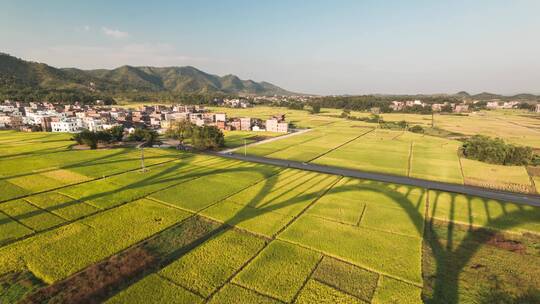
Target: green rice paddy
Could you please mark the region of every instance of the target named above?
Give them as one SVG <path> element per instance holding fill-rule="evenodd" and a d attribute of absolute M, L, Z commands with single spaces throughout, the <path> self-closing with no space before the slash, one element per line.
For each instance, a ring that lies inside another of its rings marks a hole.
<path fill-rule="evenodd" d="M 538 241 L 540 234 L 540 208 L 412 187 L 249 163 L 198 154 L 190 154 L 172 150 L 144 149 L 148 160 L 145 173 L 140 171 L 139 151 L 130 149 L 83 151 L 70 150 L 64 135 L 0 132 L 0 145 L 15 147 L 13 151 L 2 150 L 7 157 L 0 157 L 0 302 L 12 303 L 32 299 L 41 302 L 82 302 L 89 299 L 111 303 L 144 303 L 159 302 L 192 303 L 438 303 L 482 302 L 495 276 L 510 296 L 517 297 L 532 296 L 540 287 L 540 260 Z M 444 141 L 434 140 L 425 147 L 415 145 L 419 136 L 404 133 L 397 137 L 391 153 L 396 158 L 402 157 L 402 150 L 420 149 L 425 158 L 446 160 L 450 164 L 458 156 L 443 152 Z M 344 131 L 340 138 L 350 144 L 367 145 L 394 136 L 394 132 L 356 128 L 354 134 Z M 36 154 L 14 155 L 33 151 L 22 147 L 30 144 L 38 150 L 50 140 L 64 140 L 64 147 L 42 152 L 49 162 L 36 161 L 35 167 L 29 164 Z M 451 165 L 441 174 L 452 178 Z M 335 155 L 331 152 L 316 160 L 327 160 Z M 434 173 L 412 170 L 418 175 Z"/>
<path fill-rule="evenodd" d="M 339 118 L 339 111 L 327 109 L 318 115 L 310 115 L 305 112 L 279 108 L 256 107 L 251 109 L 219 109 L 235 115 L 241 114 L 245 116 L 264 118 L 276 113 L 286 113 L 291 121 L 312 130 L 302 134 L 266 143 L 250 146 L 246 150 L 247 154 L 272 158 L 283 159 L 375 172 L 406 176 L 450 183 L 471 185 L 501 190 L 530 193 L 537 193 L 536 186 L 531 182 L 536 176 L 530 176 L 524 166 L 509 166 L 493 165 L 460 157 L 459 150 L 461 143 L 457 140 L 402 131 L 379 129 L 377 124 L 355 121 L 349 121 Z M 437 127 L 449 132 L 455 132 L 465 135 L 483 134 L 504 139 L 511 143 L 540 148 L 540 130 L 537 117 L 521 112 L 487 111 L 466 116 L 444 115 L 436 115 L 435 120 Z M 412 124 L 418 124 L 427 128 L 431 128 L 431 115 L 405 114 L 382 114 L 386 121 L 398 121 L 405 120 Z M 367 113 L 352 113 L 357 116 L 367 116 Z M 243 149 L 236 152 L 245 153 Z"/>

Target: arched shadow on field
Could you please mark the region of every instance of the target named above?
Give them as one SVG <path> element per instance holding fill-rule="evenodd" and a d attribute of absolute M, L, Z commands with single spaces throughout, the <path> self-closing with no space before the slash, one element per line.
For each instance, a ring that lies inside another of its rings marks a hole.
<path fill-rule="evenodd" d="M 302 203 L 316 200 L 322 192 L 315 193 L 307 191 L 286 199 L 287 192 L 282 193 L 263 205 L 256 206 L 260 201 L 271 193 L 278 182 L 277 178 L 268 178 L 261 172 L 255 171 L 250 167 L 231 167 L 197 171 L 180 176 L 175 176 L 174 172 L 187 165 L 189 158 L 162 171 L 156 172 L 149 171 L 145 178 L 114 190 L 97 193 L 81 198 L 81 200 L 93 200 L 113 194 L 158 184 L 170 185 L 167 183 L 181 180 L 188 181 L 195 178 L 216 174 L 225 173 L 258 172 L 264 178 L 261 190 L 257 193 L 229 219 L 215 229 L 187 245 L 173 250 L 151 267 L 151 272 L 156 272 L 165 267 L 192 249 L 221 234 L 249 220 L 262 215 Z M 456 194 L 451 194 L 448 229 L 446 240 L 440 239 L 435 233 L 429 232 L 429 240 L 425 240 L 425 245 L 430 247 L 435 254 L 436 270 L 432 297 L 424 300 L 430 303 L 459 303 L 459 276 L 469 260 L 473 258 L 482 245 L 489 241 L 489 237 L 481 238 L 471 232 L 466 235 L 465 240 L 454 246 L 453 234 L 456 211 Z M 402 208 L 413 224 L 418 234 L 426 237 L 425 232 L 433 228 L 433 216 L 439 206 L 439 200 L 437 196 L 429 201 L 435 202 L 431 208 L 432 214 L 429 218 L 428 225 L 425 225 L 424 215 L 427 211 L 422 208 L 422 200 L 412 200 L 409 196 L 415 188 L 401 185 L 394 185 L 371 181 L 363 181 L 359 184 L 334 186 L 331 190 L 333 194 L 351 191 L 371 191 L 385 196 L 395 203 L 397 207 Z M 501 229 L 509 229 L 525 222 L 533 222 L 539 219 L 522 208 L 515 211 L 507 212 L 496 218 L 490 215 L 486 200 L 484 206 L 488 220 L 487 225 Z M 145 268 L 134 277 L 128 277 L 104 287 L 101 293 L 89 295 L 86 301 L 97 301 L 105 299 L 135 283 L 149 273 Z M 471 198 L 467 198 L 469 225 L 473 226 L 472 205 Z M 69 284 L 72 277 L 47 288 Z M 449 260 L 458 260 L 458 263 L 446 267 Z M 520 221 L 514 221 L 508 220 L 519 216 Z M 306 210 L 309 204 L 301 210 Z M 296 173 L 301 175 L 303 170 Z"/>

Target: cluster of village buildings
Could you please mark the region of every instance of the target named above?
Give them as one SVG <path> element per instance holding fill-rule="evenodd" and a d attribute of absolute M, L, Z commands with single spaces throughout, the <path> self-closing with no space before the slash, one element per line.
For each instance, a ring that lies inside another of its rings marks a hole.
<path fill-rule="evenodd" d="M 425 103 L 420 100 L 412 100 L 408 101 L 392 101 L 390 108 L 395 111 L 402 111 L 409 107 L 417 106 L 426 107 L 431 107 L 431 110 L 435 112 L 441 112 L 444 107 L 451 106 L 452 112 L 457 113 L 464 113 L 469 111 L 469 105 L 464 103 L 460 104 L 446 102 L 444 103 L 439 103 L 429 104 Z"/>
<path fill-rule="evenodd" d="M 425 103 L 420 100 L 412 100 L 408 101 L 393 101 L 390 106 L 394 111 L 402 111 L 409 107 L 418 106 L 427 107 L 431 107 L 432 111 L 437 112 L 441 112 L 444 107 L 450 106 L 453 113 L 464 113 L 469 112 L 469 104 L 465 103 L 449 103 L 451 102 L 429 104 Z M 492 101 L 488 101 L 485 108 L 494 110 L 497 109 L 513 109 L 518 107 L 521 101 L 504 101 L 494 100 Z M 540 112 L 540 104 L 536 104 L 536 112 Z M 473 104 L 479 101 L 474 101 Z"/>
<path fill-rule="evenodd" d="M 230 118 L 224 113 L 212 113 L 203 106 L 187 105 L 172 105 L 166 106 L 162 105 L 142 106 L 135 109 L 127 109 L 122 107 L 78 104 L 64 105 L 45 102 L 25 102 L 4 101 L 0 106 L 0 128 L 7 128 L 28 131 L 68 132 L 73 133 L 83 130 L 98 131 L 106 130 L 116 126 L 122 126 L 129 131 L 138 128 L 151 128 L 161 131 L 168 129 L 174 122 L 186 120 L 198 126 L 211 125 L 223 130 L 261 131 L 288 133 L 289 129 L 284 115 L 278 115 L 265 120 L 247 117 L 237 118 Z"/>

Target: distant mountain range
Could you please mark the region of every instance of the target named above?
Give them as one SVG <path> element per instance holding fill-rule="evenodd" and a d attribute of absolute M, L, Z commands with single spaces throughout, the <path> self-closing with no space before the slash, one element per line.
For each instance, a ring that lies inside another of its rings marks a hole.
<path fill-rule="evenodd" d="M 6 54 L 0 53 L 0 91 L 23 89 L 66 90 L 78 90 L 91 92 L 112 93 L 147 92 L 167 92 L 183 94 L 220 94 L 243 95 L 295 95 L 293 93 L 267 82 L 257 82 L 250 80 L 242 80 L 234 75 L 219 76 L 206 73 L 191 66 L 179 67 L 144 67 L 124 66 L 110 70 L 103 69 L 95 70 L 84 70 L 73 68 L 55 68 L 46 64 L 27 61 Z"/>
<path fill-rule="evenodd" d="M 250 80 L 242 80 L 234 75 L 219 76 L 206 73 L 191 66 L 179 67 L 144 67 L 124 66 L 114 69 L 83 70 L 75 68 L 57 68 L 41 63 L 26 61 L 0 52 L 0 97 L 24 96 L 37 91 L 46 92 L 65 91 L 104 96 L 112 96 L 126 94 L 132 95 L 153 93 L 166 94 L 198 94 L 211 95 L 215 94 L 236 95 L 286 95 L 299 95 L 267 82 L 257 82 Z M 463 90 L 455 94 L 411 95 L 407 96 L 419 98 L 438 96 L 452 96 L 464 99 L 481 100 L 523 100 L 536 101 L 540 100 L 540 96 L 531 94 L 520 94 L 508 96 L 484 92 L 479 94 L 471 95 Z"/>
<path fill-rule="evenodd" d="M 503 95 L 484 92 L 477 94 L 471 95 L 464 91 L 462 91 L 455 94 L 455 96 L 461 97 L 466 99 L 479 100 L 493 100 L 497 99 L 504 100 L 529 100 L 533 101 L 540 100 L 540 96 L 532 94 L 525 93 L 513 95 Z"/>

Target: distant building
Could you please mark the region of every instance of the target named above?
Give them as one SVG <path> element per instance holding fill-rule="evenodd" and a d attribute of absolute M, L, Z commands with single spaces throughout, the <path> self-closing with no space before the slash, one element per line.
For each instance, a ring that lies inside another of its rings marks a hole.
<path fill-rule="evenodd" d="M 288 123 L 283 121 L 280 122 L 278 119 L 274 118 L 270 119 L 269 118 L 266 122 L 266 131 L 271 132 L 276 132 L 287 133 L 288 131 Z"/>
<path fill-rule="evenodd" d="M 251 129 L 251 118 L 240 118 L 240 130 L 245 131 L 250 131 Z"/>
<path fill-rule="evenodd" d="M 55 121 L 51 122 L 51 126 L 52 132 L 61 132 L 74 133 L 79 131 L 80 130 L 77 122 L 75 119 L 71 119 L 67 118 L 69 119 L 64 119 L 59 121 Z"/>
<path fill-rule="evenodd" d="M 465 104 L 459 104 L 455 106 L 454 111 L 456 113 L 464 113 L 469 111 L 469 105 Z"/>
<path fill-rule="evenodd" d="M 391 103 L 390 108 L 391 108 L 395 111 L 399 111 L 403 110 L 404 106 L 405 108 L 405 103 L 400 101 L 392 101 L 392 105 Z"/>
<path fill-rule="evenodd" d="M 224 113 L 215 113 L 215 121 L 218 122 L 226 122 L 227 120 L 227 115 Z"/>
<path fill-rule="evenodd" d="M 504 109 L 510 109 L 514 108 L 518 106 L 520 102 L 518 101 L 507 101 L 506 103 L 505 101 L 502 107 Z"/>
<path fill-rule="evenodd" d="M 499 102 L 497 101 L 489 101 L 488 103 L 487 101 L 486 108 L 491 109 L 498 109 L 499 107 Z"/>
<path fill-rule="evenodd" d="M 380 114 L 380 107 L 372 107 L 370 110 L 372 114 L 376 114 L 376 115 Z"/>
<path fill-rule="evenodd" d="M 537 105 L 536 103 L 535 112 L 540 113 L 540 103 L 538 103 Z"/>
<path fill-rule="evenodd" d="M 436 103 L 434 104 L 432 104 L 432 111 L 436 112 L 440 112 L 441 111 L 443 106 L 444 106 L 444 104 Z"/>
<path fill-rule="evenodd" d="M 216 123 L 217 128 L 219 128 L 221 130 L 225 130 L 226 128 L 226 122 L 224 121 L 219 121 L 219 119 Z"/>

